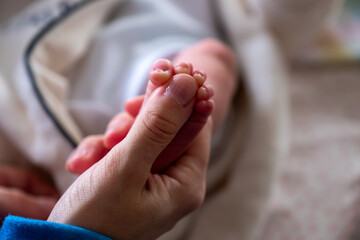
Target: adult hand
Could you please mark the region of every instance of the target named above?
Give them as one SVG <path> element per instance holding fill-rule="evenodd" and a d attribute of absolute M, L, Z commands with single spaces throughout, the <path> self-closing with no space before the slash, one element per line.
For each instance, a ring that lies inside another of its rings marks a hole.
<path fill-rule="evenodd" d="M 59 197 L 59 195 L 54 187 L 34 173 L 27 170 L 4 165 L 0 165 L 0 218 L 4 218 L 9 214 L 38 219 L 46 220 Z"/>
<path fill-rule="evenodd" d="M 197 83 L 181 77 L 171 83 L 168 89 L 164 86 L 157 88 L 143 106 L 126 138 L 118 144 L 102 159 L 81 175 L 61 198 L 53 210 L 48 220 L 61 223 L 79 226 L 101 233 L 115 239 L 154 239 L 170 229 L 182 217 L 199 206 L 202 202 L 205 194 L 205 181 L 210 149 L 211 127 L 211 121 L 206 125 L 190 147 L 181 157 L 162 174 L 151 174 L 150 170 L 156 158 L 171 141 L 179 130 L 189 117 L 193 109 L 197 87 Z M 170 88 L 178 88 L 178 84 L 182 85 L 181 92 Z"/>

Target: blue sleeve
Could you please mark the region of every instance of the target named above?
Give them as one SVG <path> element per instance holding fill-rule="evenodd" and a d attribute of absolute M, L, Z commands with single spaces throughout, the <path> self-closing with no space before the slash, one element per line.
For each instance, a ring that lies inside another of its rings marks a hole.
<path fill-rule="evenodd" d="M 74 226 L 61 224 L 38 220 L 28 219 L 20 217 L 12 216 L 6 217 L 0 230 L 0 240 L 11 240 L 15 239 L 20 240 L 31 240 L 33 239 L 40 240 L 46 239 L 57 240 L 111 240 L 111 239 L 100 234 L 89 230 Z"/>

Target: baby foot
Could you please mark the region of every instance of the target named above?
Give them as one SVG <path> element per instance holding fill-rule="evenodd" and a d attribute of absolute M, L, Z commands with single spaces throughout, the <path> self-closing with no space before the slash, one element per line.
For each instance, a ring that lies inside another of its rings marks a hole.
<path fill-rule="evenodd" d="M 156 90 L 161 88 L 166 94 L 171 94 L 170 89 L 174 89 L 169 86 L 177 81 L 181 81 L 182 85 L 174 90 L 188 92 L 186 88 L 193 88 L 195 92 L 189 94 L 193 96 L 190 101 L 183 98 L 176 99 L 182 105 L 191 105 L 189 113 L 188 120 L 178 132 L 172 141 L 163 151 L 156 160 L 150 172 L 157 173 L 163 171 L 183 153 L 190 145 L 205 124 L 214 107 L 214 103 L 210 99 L 213 95 L 213 90 L 211 86 L 204 83 L 206 79 L 206 75 L 200 71 L 193 71 L 191 63 L 180 63 L 179 65 L 173 66 L 169 60 L 160 59 L 154 63 L 149 74 L 149 81 L 145 97 L 138 97 L 127 102 L 125 106 L 126 111 L 117 115 L 109 124 L 102 143 L 98 138 L 89 137 L 84 140 L 69 160 L 67 166 L 68 170 L 74 172 L 81 173 L 85 170 L 100 159 L 98 157 L 103 155 L 124 138 L 130 129 L 141 107 Z M 86 161 L 81 155 L 81 153 L 86 153 Z M 81 172 L 79 171 L 79 167 L 73 167 L 81 165 Z M 93 160 L 89 153 L 92 153 Z M 83 163 L 88 162 L 88 166 Z M 194 89 L 193 85 L 197 85 Z M 75 164 L 81 162 L 83 164 Z"/>
<path fill-rule="evenodd" d="M 174 161 L 186 151 L 206 123 L 214 107 L 214 102 L 210 99 L 214 93 L 212 87 L 209 85 L 204 84 L 206 80 L 206 74 L 197 70 L 193 71 L 192 64 L 183 62 L 175 66 L 173 66 L 169 60 L 161 59 L 155 62 L 149 74 L 149 79 L 150 79 L 145 99 L 152 94 L 152 93 L 158 86 L 170 84 L 178 78 L 188 78 L 192 81 L 195 81 L 198 87 L 193 110 L 189 118 L 168 146 L 163 150 L 154 163 L 151 172 L 154 173 L 158 173 L 163 171 L 169 167 Z M 182 104 L 188 104 L 183 102 Z"/>
<path fill-rule="evenodd" d="M 213 96 L 213 91 L 210 85 L 204 85 L 206 78 L 205 72 L 197 71 L 192 71 L 192 65 L 188 63 L 181 63 L 174 67 L 169 60 L 161 59 L 154 63 L 149 74 L 149 81 L 145 97 L 141 96 L 135 98 L 125 103 L 126 113 L 121 113 L 112 120 L 108 126 L 105 135 L 105 145 L 107 148 L 111 148 L 121 141 L 126 135 L 134 120 L 128 116 L 136 117 L 139 111 L 141 106 L 157 87 L 167 85 L 173 77 L 177 78 L 179 74 L 185 74 L 194 79 L 198 85 L 199 89 L 197 94 L 199 102 L 196 104 L 197 108 L 200 112 L 206 111 L 209 109 L 206 109 L 210 103 L 206 101 Z"/>
<path fill-rule="evenodd" d="M 154 63 L 149 73 L 149 81 L 144 99 L 140 98 L 135 99 L 127 103 L 125 107 L 128 113 L 135 117 L 139 111 L 140 101 L 146 101 L 158 87 L 166 87 L 179 78 L 186 78 L 193 82 L 195 81 L 198 87 L 195 100 L 194 108 L 188 120 L 179 131 L 173 140 L 164 150 L 159 156 L 155 162 L 151 170 L 152 173 L 157 173 L 163 171 L 187 149 L 201 130 L 205 124 L 214 107 L 214 102 L 210 99 L 214 93 L 212 88 L 210 85 L 204 84 L 206 80 L 206 74 L 198 70 L 193 71 L 193 68 L 191 64 L 183 62 L 175 66 L 168 60 L 164 59 L 160 59 Z M 113 122 L 116 124 L 109 124 L 112 126 L 111 131 L 107 131 L 105 139 L 107 147 L 111 147 L 115 146 L 120 138 L 125 135 L 124 126 L 130 126 L 119 117 Z M 184 105 L 189 104 L 185 102 L 180 103 Z M 118 127 L 114 126 L 118 123 Z"/>

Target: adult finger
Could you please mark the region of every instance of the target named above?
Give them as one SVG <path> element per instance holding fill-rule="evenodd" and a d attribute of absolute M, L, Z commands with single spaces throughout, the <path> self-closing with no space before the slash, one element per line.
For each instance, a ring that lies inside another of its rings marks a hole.
<path fill-rule="evenodd" d="M 10 166 L 4 165 L 0 165 L 0 185 L 6 187 L 13 188 L 17 188 L 29 193 L 36 195 L 40 195 L 58 197 L 60 196 L 54 186 L 47 181 L 43 179 L 33 172 L 26 169 L 17 168 Z"/>
<path fill-rule="evenodd" d="M 66 163 L 66 169 L 73 173 L 81 174 L 106 155 L 109 150 L 104 146 L 104 141 L 102 135 L 97 135 L 91 136 L 85 138 L 73 152 L 69 157 Z"/>
<path fill-rule="evenodd" d="M 195 182 L 200 182 L 201 179 L 205 179 L 206 175 L 208 162 L 210 157 L 211 140 L 212 130 L 212 118 L 209 118 L 207 123 L 185 153 L 174 164 L 166 171 L 166 175 L 179 181 L 187 185 L 192 184 Z M 185 178 L 184 175 L 190 176 Z"/>
<path fill-rule="evenodd" d="M 210 115 L 214 106 L 213 101 L 201 101 L 194 104 L 204 108 L 200 109 L 205 111 L 202 112 L 195 108 L 193 112 L 188 120 L 179 131 L 176 136 L 160 154 L 155 161 L 150 172 L 155 173 L 159 173 L 163 171 L 167 168 L 187 150 L 197 136 L 201 131 L 207 122 L 208 118 Z"/>
<path fill-rule="evenodd" d="M 127 170 L 132 172 L 131 176 L 138 178 L 133 182 L 139 182 L 146 181 L 152 165 L 154 161 L 160 153 L 171 141 L 179 130 L 187 120 L 192 112 L 196 94 L 198 87 L 196 82 L 192 76 L 185 74 L 177 74 L 171 81 L 168 87 L 163 85 L 158 87 L 150 96 L 144 104 L 131 129 L 126 138 L 111 151 L 112 157 L 108 158 L 116 161 L 122 159 L 126 161 Z M 116 155 L 122 154 L 123 158 Z M 140 179 L 141 177 L 142 181 L 135 181 Z"/>
<path fill-rule="evenodd" d="M 130 99 L 125 103 L 124 107 L 126 111 L 127 112 L 134 117 L 136 117 L 138 114 L 140 110 L 144 100 L 144 95 L 142 95 Z"/>
<path fill-rule="evenodd" d="M 109 149 L 110 149 L 123 140 L 126 136 L 131 128 L 133 124 L 135 119 L 133 116 L 126 112 L 123 112 L 118 114 L 112 119 L 108 125 L 104 135 L 104 146 Z"/>
<path fill-rule="evenodd" d="M 22 191 L 20 189 L 12 188 L 0 187 L 0 216 L 1 218 L 5 217 L 10 214 L 25 217 L 46 220 L 56 203 L 57 199 L 52 197 L 40 196 L 35 196 Z"/>
<path fill-rule="evenodd" d="M 212 126 L 211 119 L 205 126 L 186 152 L 165 172 L 166 176 L 175 181 L 167 181 L 175 184 L 167 184 L 167 190 L 173 201 L 175 207 L 174 212 L 179 206 L 185 214 L 194 210 L 200 206 L 205 198 L 206 188 L 206 175 L 210 152 Z"/>

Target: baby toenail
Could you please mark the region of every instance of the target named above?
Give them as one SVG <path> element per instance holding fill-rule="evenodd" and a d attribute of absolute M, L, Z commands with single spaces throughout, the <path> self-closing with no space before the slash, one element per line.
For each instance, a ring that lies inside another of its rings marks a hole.
<path fill-rule="evenodd" d="M 171 71 L 172 69 L 172 65 L 170 60 L 164 59 L 160 59 L 153 63 L 151 70 L 152 68 L 152 71 L 156 71 L 160 70 L 165 71 Z"/>
<path fill-rule="evenodd" d="M 159 73 L 168 72 L 167 70 L 157 69 L 156 68 L 153 72 Z"/>
<path fill-rule="evenodd" d="M 157 85 L 161 85 L 169 80 L 171 76 L 171 71 L 167 70 L 157 69 L 155 69 L 150 72 L 149 76 L 152 82 Z"/>
<path fill-rule="evenodd" d="M 206 79 L 206 74 L 203 72 L 199 70 L 196 70 L 193 75 L 194 78 L 197 82 L 199 87 L 201 87 L 204 83 Z"/>
<path fill-rule="evenodd" d="M 182 73 L 190 74 L 192 70 L 192 65 L 188 63 L 184 62 L 181 63 L 175 66 L 175 71 L 177 74 Z"/>
<path fill-rule="evenodd" d="M 189 104 L 196 94 L 197 88 L 193 78 L 190 76 L 183 74 L 178 74 L 180 75 L 175 75 L 173 79 L 170 84 L 166 90 L 165 94 L 168 95 L 172 96 L 180 105 L 184 106 L 188 104 Z"/>

